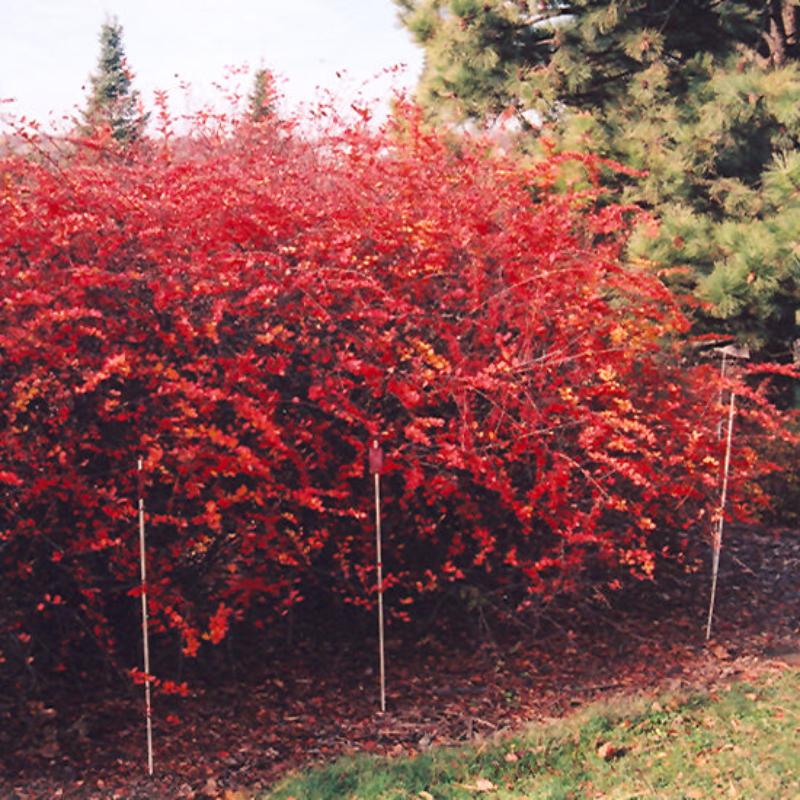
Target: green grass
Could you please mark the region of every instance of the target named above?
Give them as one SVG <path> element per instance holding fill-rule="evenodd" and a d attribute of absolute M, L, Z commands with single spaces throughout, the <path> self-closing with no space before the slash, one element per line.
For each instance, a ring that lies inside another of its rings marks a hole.
<path fill-rule="evenodd" d="M 789 671 L 760 678 L 757 682 L 732 684 L 713 695 L 666 696 L 619 701 L 595 706 L 567 720 L 529 728 L 507 740 L 467 747 L 435 749 L 414 758 L 351 757 L 283 780 L 263 800 L 383 800 L 484 798 L 488 800 L 580 798 L 715 798 L 800 798 L 800 672 Z M 605 759 L 602 745 L 613 750 L 611 757 Z"/>

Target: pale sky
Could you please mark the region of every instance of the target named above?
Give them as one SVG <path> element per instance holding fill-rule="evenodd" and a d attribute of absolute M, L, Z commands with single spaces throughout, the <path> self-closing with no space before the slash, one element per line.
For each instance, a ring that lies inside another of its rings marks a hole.
<path fill-rule="evenodd" d="M 398 23 L 396 6 L 389 0 L 121 0 L 0 0 L 0 99 L 15 98 L 13 103 L 4 103 L 1 109 L 47 122 L 52 111 L 53 121 L 83 105 L 89 75 L 97 67 L 99 29 L 106 19 L 115 15 L 124 28 L 124 42 L 129 64 L 134 73 L 134 87 L 140 90 L 147 106 L 151 108 L 154 89 L 167 89 L 174 112 L 184 113 L 216 96 L 211 84 L 223 80 L 227 68 L 266 66 L 283 79 L 279 86 L 291 104 L 313 101 L 319 85 L 347 98 L 357 87 L 383 70 L 403 63 L 407 68 L 392 85 L 413 87 L 422 65 L 422 53 Z M 387 77 L 371 85 L 368 96 L 388 94 Z M 192 85 L 188 96 L 178 88 L 182 80 Z M 245 93 L 251 88 L 249 77 L 239 79 Z"/>

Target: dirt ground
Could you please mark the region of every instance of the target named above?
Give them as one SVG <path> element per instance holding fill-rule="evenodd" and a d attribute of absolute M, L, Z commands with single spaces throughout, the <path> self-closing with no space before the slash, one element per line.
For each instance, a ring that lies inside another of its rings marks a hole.
<path fill-rule="evenodd" d="M 263 668 L 217 689 L 194 689 L 189 697 L 154 706 L 155 776 L 147 778 L 141 697 L 106 695 L 54 707 L 30 702 L 0 704 L 0 799 L 51 800 L 58 798 L 141 800 L 242 800 L 253 797 L 286 771 L 352 752 L 404 754 L 500 733 L 528 722 L 560 716 L 591 701 L 618 693 L 694 687 L 701 689 L 787 663 L 800 664 L 800 531 L 735 528 L 728 533 L 723 554 L 713 640 L 706 643 L 704 633 L 708 596 L 708 573 L 698 573 L 680 586 L 649 588 L 631 608 L 616 609 L 596 603 L 571 617 L 563 612 L 540 631 L 522 629 L 497 635 L 487 627 L 470 642 L 431 635 L 413 642 L 389 638 L 387 645 L 387 713 L 380 714 L 372 648 L 272 653 Z"/>

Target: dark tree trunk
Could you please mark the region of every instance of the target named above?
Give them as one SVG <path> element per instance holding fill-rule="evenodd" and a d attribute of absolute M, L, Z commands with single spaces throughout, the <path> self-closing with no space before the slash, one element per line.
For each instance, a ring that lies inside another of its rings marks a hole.
<path fill-rule="evenodd" d="M 792 56 L 797 44 L 797 8 L 792 0 L 769 0 L 767 7 L 766 29 L 763 36 L 768 52 L 767 56 L 769 64 L 776 67 L 784 65 L 788 57 Z"/>

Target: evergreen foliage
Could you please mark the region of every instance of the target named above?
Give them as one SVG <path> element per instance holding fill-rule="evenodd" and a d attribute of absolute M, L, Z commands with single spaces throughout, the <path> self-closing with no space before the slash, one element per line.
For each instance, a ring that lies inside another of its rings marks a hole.
<path fill-rule="evenodd" d="M 797 330 L 800 266 L 800 75 L 797 0 L 679 0 L 401 0 L 401 19 L 427 54 L 418 97 L 433 117 L 447 121 L 473 120 L 489 124 L 511 109 L 524 129 L 534 128 L 561 149 L 595 150 L 646 174 L 636 180 L 623 180 L 623 198 L 653 210 L 662 222 L 657 233 L 643 229 L 632 241 L 630 254 L 651 266 L 674 285 L 694 293 L 699 301 L 696 316 L 701 328 L 731 332 L 770 358 L 789 359 Z M 541 136 L 532 144 L 533 151 L 543 149 Z"/>
<path fill-rule="evenodd" d="M 100 53 L 96 72 L 90 76 L 91 91 L 86 109 L 83 113 L 85 131 L 92 131 L 108 125 L 114 138 L 121 143 L 130 143 L 140 138 L 146 126 L 148 115 L 142 112 L 138 91 L 132 89 L 132 75 L 128 67 L 123 42 L 123 28 L 115 18 L 102 25 L 99 38 L 100 44 Z"/>
<path fill-rule="evenodd" d="M 261 68 L 254 74 L 253 88 L 248 100 L 249 117 L 256 123 L 272 116 L 275 110 L 276 94 L 274 80 L 271 72 L 265 68 Z"/>

